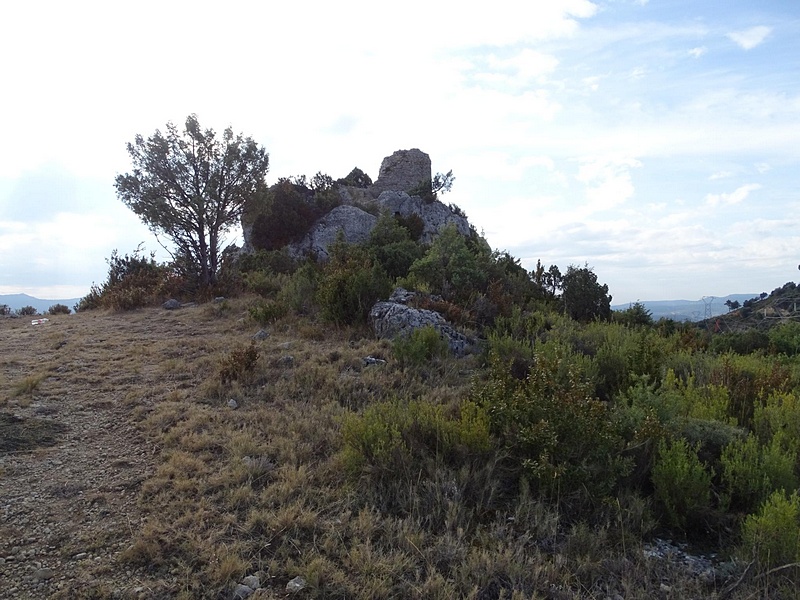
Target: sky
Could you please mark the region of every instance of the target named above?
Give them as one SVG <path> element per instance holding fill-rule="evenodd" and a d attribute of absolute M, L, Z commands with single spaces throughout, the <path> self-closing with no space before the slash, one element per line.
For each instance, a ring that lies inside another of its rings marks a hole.
<path fill-rule="evenodd" d="M 434 172 L 454 171 L 455 184 L 442 201 L 457 204 L 495 249 L 508 251 L 531 270 L 539 259 L 546 266 L 589 265 L 613 297 L 612 304 L 770 291 L 800 277 L 800 3 L 784 1 L 626 0 L 496 0 L 487 4 L 415 0 L 386 4 L 354 0 L 202 3 L 171 0 L 124 2 L 42 1 L 9 3 L 0 22 L 0 62 L 3 86 L 0 116 L 0 294 L 25 293 L 41 298 L 79 298 L 105 279 L 110 252 L 131 253 L 141 242 L 161 260 L 168 256 L 145 226 L 115 195 L 114 178 L 132 168 L 125 144 L 196 113 L 202 126 L 251 136 L 270 153 L 269 179 L 322 172 L 339 179 L 358 166 L 375 180 L 382 159 L 399 149 L 419 148 L 431 156 Z"/>

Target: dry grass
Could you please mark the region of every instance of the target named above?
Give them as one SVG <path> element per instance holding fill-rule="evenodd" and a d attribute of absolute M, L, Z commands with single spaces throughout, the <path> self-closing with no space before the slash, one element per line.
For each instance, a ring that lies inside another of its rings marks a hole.
<path fill-rule="evenodd" d="M 89 313 L 53 318 L 49 330 L 14 329 L 21 349 L 27 338 L 47 332 L 51 352 L 44 372 L 24 373 L 30 357 L 4 361 L 0 395 L 12 409 L 26 397 L 92 395 L 111 399 L 141 431 L 158 464 L 138 490 L 138 501 L 147 518 L 119 558 L 121 568 L 145 574 L 153 586 L 153 597 L 223 598 L 245 574 L 260 573 L 270 593 L 282 598 L 287 581 L 301 574 L 308 583 L 303 598 L 609 598 L 698 598 L 712 595 L 722 583 L 703 584 L 675 565 L 647 559 L 640 550 L 646 510 L 631 500 L 604 523 L 568 526 L 555 510 L 522 493 L 504 510 L 482 511 L 473 503 L 497 495 L 491 487 L 497 462 L 441 470 L 433 479 L 407 482 L 386 490 L 364 489 L 369 479 L 352 480 L 341 463 L 341 426 L 345 416 L 377 402 L 397 398 L 421 398 L 448 406 L 468 397 L 479 358 L 447 359 L 417 369 L 403 369 L 392 360 L 390 343 L 372 339 L 363 329 L 345 329 L 288 316 L 270 326 L 270 338 L 256 343 L 257 357 L 241 366 L 231 352 L 250 346 L 250 336 L 260 328 L 246 313 L 251 300 L 246 298 L 171 312 L 151 309 L 122 314 Z M 407 510 L 386 510 L 388 492 L 407 499 Z M 384 366 L 364 366 L 363 358 L 371 355 L 389 360 Z M 760 590 L 742 585 L 732 597 L 745 597 Z M 99 578 L 95 598 L 110 595 Z M 232 398 L 239 404 L 236 410 L 227 407 Z"/>

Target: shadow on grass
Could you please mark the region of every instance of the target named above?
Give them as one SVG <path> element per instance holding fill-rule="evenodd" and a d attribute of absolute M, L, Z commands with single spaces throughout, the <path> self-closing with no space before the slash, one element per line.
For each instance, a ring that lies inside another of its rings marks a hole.
<path fill-rule="evenodd" d="M 50 420 L 34 418 L 22 418 L 6 413 L 0 413 L 0 454 L 32 450 L 38 447 L 51 446 L 57 443 L 59 435 L 66 431 L 67 426 Z"/>

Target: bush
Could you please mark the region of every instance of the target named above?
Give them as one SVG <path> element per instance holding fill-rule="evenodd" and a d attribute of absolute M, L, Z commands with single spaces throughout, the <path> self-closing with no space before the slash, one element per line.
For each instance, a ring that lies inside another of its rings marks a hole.
<path fill-rule="evenodd" d="M 81 299 L 75 306 L 76 311 L 106 308 L 117 310 L 130 310 L 162 302 L 164 298 L 175 296 L 184 283 L 170 267 L 156 263 L 153 252 L 148 259 L 144 254 L 144 250 L 141 245 L 132 253 L 120 257 L 117 250 L 113 250 L 110 258 L 106 261 L 109 266 L 108 279 L 100 286 L 92 284 L 89 294 Z"/>
<path fill-rule="evenodd" d="M 49 315 L 66 314 L 70 314 L 71 311 L 70 308 L 65 305 L 59 303 L 49 307 L 48 312 Z"/>
<path fill-rule="evenodd" d="M 435 328 L 430 326 L 414 329 L 410 335 L 398 337 L 393 343 L 393 353 L 396 359 L 404 366 L 420 366 L 449 355 L 449 344 Z"/>
<path fill-rule="evenodd" d="M 234 349 L 220 360 L 220 380 L 224 383 L 240 380 L 245 380 L 254 372 L 260 353 L 253 342 L 248 346 L 241 346 Z"/>
<path fill-rule="evenodd" d="M 699 444 L 693 447 L 685 440 L 679 439 L 671 443 L 661 440 L 658 447 L 657 457 L 653 469 L 652 478 L 656 500 L 664 510 L 669 525 L 685 530 L 691 518 L 701 516 L 702 512 L 710 508 L 712 473 L 707 470 L 698 458 Z"/>
<path fill-rule="evenodd" d="M 788 356 L 794 356 L 800 353 L 800 323 L 796 322 L 790 322 L 778 326 L 770 330 L 768 334 L 769 342 L 775 352 L 784 354 Z"/>
<path fill-rule="evenodd" d="M 499 363 L 493 356 L 489 381 L 476 390 L 476 400 L 490 415 L 493 434 L 497 436 L 508 456 L 509 463 L 515 466 L 519 474 L 529 480 L 533 490 L 541 496 L 571 508 L 576 516 L 585 508 L 595 504 L 612 493 L 620 479 L 630 471 L 630 461 L 622 457 L 624 442 L 605 404 L 591 396 L 589 382 L 580 378 L 580 366 L 570 361 L 581 359 L 567 354 L 558 355 L 557 348 L 536 353 L 527 377 L 521 380 L 514 375 L 508 364 Z"/>
<path fill-rule="evenodd" d="M 757 514 L 748 516 L 744 522 L 742 536 L 743 540 L 742 553 L 747 560 L 755 550 L 756 557 L 763 568 L 769 568 L 800 561 L 800 499 L 796 490 L 787 498 L 787 492 L 780 490 L 772 493 L 762 506 Z"/>
<path fill-rule="evenodd" d="M 344 460 L 347 470 L 352 474 L 360 474 L 368 468 L 372 476 L 377 479 L 384 477 L 394 478 L 406 476 L 413 481 L 429 461 L 458 467 L 466 456 L 483 453 L 490 449 L 489 418 L 484 410 L 470 401 L 462 402 L 456 414 L 449 414 L 444 407 L 425 400 L 413 400 L 408 402 L 395 400 L 372 405 L 366 409 L 362 415 L 350 415 L 343 424 Z"/>
<path fill-rule="evenodd" d="M 25 306 L 17 310 L 17 314 L 21 316 L 34 316 L 38 314 L 37 309 L 31 306 Z"/>
<path fill-rule="evenodd" d="M 284 316 L 289 312 L 289 308 L 285 303 L 269 300 L 262 301 L 249 308 L 249 314 L 259 325 L 264 326 L 273 323 Z"/>
<path fill-rule="evenodd" d="M 382 268 L 370 258 L 365 249 L 338 242 L 332 246 L 332 258 L 324 270 L 317 292 L 317 299 L 321 308 L 323 318 L 337 324 L 353 324 L 366 322 L 369 310 L 377 300 L 388 297 L 391 292 L 391 283 Z"/>

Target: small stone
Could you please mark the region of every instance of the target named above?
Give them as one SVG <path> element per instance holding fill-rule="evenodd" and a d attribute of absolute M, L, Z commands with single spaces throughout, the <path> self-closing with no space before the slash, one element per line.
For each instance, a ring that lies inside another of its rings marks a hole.
<path fill-rule="evenodd" d="M 288 582 L 286 588 L 287 592 L 296 592 L 300 591 L 305 588 L 307 584 L 305 579 L 301 576 L 297 576 Z"/>
<path fill-rule="evenodd" d="M 40 581 L 52 579 L 54 577 L 54 573 L 52 569 L 48 568 L 40 568 L 35 571 L 33 576 L 34 580 Z"/>
<path fill-rule="evenodd" d="M 162 304 L 162 308 L 163 308 L 167 310 L 172 310 L 176 309 L 181 308 L 181 304 L 178 300 L 174 299 L 170 299 L 168 300 Z"/>
<path fill-rule="evenodd" d="M 252 595 L 254 590 L 250 587 L 246 585 L 240 584 L 234 589 L 233 596 L 233 600 L 243 600 L 247 598 Z"/>
<path fill-rule="evenodd" d="M 268 338 L 270 334 L 266 330 L 262 329 L 252 336 L 252 339 L 259 340 L 259 341 L 264 340 Z"/>
<path fill-rule="evenodd" d="M 294 363 L 294 357 L 291 355 L 286 355 L 282 357 L 278 360 L 278 364 L 282 366 L 288 367 L 292 367 Z"/>
<path fill-rule="evenodd" d="M 249 575 L 242 580 L 242 584 L 254 590 L 260 589 L 260 581 L 258 575 Z"/>
<path fill-rule="evenodd" d="M 671 586 L 667 585 L 662 583 L 660 586 L 660 591 L 664 593 L 669 593 L 671 590 Z"/>
<path fill-rule="evenodd" d="M 367 356 L 362 359 L 364 366 L 381 365 L 386 364 L 386 361 L 382 359 L 370 356 Z"/>
<path fill-rule="evenodd" d="M 223 296 L 218 296 L 220 297 L 215 297 L 213 301 L 215 303 L 221 303 L 225 301 L 227 299 Z"/>
<path fill-rule="evenodd" d="M 229 408 L 234 409 L 234 410 L 238 408 L 238 403 L 235 399 L 232 399 L 228 400 L 227 405 Z"/>
<path fill-rule="evenodd" d="M 73 559 L 76 560 L 81 560 L 87 557 L 88 554 L 86 552 L 82 552 L 73 556 Z"/>

